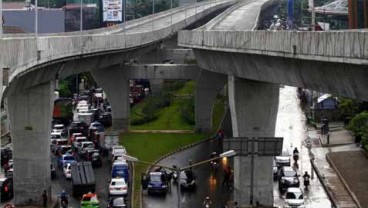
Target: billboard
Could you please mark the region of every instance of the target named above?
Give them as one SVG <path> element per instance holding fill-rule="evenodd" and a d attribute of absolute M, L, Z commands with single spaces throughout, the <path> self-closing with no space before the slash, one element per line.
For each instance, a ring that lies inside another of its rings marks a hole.
<path fill-rule="evenodd" d="M 103 16 L 103 22 L 122 22 L 123 20 L 123 0 L 102 0 Z"/>

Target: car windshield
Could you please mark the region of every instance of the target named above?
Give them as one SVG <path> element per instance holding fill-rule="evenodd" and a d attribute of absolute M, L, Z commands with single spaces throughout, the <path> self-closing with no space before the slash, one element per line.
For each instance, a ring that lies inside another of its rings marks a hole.
<path fill-rule="evenodd" d="M 296 176 L 296 173 L 293 171 L 284 171 L 284 176 L 287 177 L 292 177 Z"/>
<path fill-rule="evenodd" d="M 66 156 L 65 155 L 64 160 L 75 160 L 73 156 Z"/>
<path fill-rule="evenodd" d="M 295 192 L 288 192 L 286 195 L 286 199 L 303 199 L 303 194 L 298 192 L 294 193 Z"/>
<path fill-rule="evenodd" d="M 113 186 L 120 186 L 125 185 L 125 181 L 112 181 L 111 184 Z"/>
<path fill-rule="evenodd" d="M 124 198 L 115 198 L 117 199 L 113 199 L 113 204 L 112 202 L 113 206 L 119 206 L 124 205 Z"/>
<path fill-rule="evenodd" d="M 150 181 L 153 182 L 161 182 L 161 175 L 151 175 L 150 177 Z"/>

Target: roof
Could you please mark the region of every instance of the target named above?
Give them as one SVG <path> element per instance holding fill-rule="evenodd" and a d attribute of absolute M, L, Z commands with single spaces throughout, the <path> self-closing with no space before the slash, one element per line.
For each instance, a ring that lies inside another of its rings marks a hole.
<path fill-rule="evenodd" d="M 112 177 L 111 182 L 116 181 L 124 181 L 125 183 L 125 179 L 123 178 L 113 178 Z"/>
<path fill-rule="evenodd" d="M 284 166 L 283 169 L 284 167 L 284 171 L 294 171 L 294 169 L 292 167 L 288 166 Z"/>
<path fill-rule="evenodd" d="M 328 98 L 329 98 L 333 95 L 329 94 L 325 94 L 323 95 L 319 97 L 318 96 L 317 102 L 319 103 L 327 99 Z"/>
<path fill-rule="evenodd" d="M 287 192 L 293 192 L 296 193 L 294 192 L 302 193 L 302 192 L 301 188 L 297 187 L 289 187 L 287 190 Z"/>

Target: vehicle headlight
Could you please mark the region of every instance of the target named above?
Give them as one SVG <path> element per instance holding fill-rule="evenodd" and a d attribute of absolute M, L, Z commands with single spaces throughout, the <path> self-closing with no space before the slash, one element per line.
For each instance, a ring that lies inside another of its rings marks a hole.
<path fill-rule="evenodd" d="M 164 185 L 161 187 L 166 188 L 167 188 L 167 185 Z"/>
<path fill-rule="evenodd" d="M 152 188 L 153 187 L 150 183 L 148 186 L 148 188 Z"/>
<path fill-rule="evenodd" d="M 281 179 L 280 181 L 281 183 L 285 183 L 287 181 L 285 179 Z"/>
<path fill-rule="evenodd" d="M 297 178 L 294 178 L 294 183 L 298 183 L 299 182 Z"/>

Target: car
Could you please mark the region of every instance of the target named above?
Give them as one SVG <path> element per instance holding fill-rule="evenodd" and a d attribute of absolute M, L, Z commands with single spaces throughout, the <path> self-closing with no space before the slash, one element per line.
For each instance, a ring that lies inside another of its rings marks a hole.
<path fill-rule="evenodd" d="M 14 194 L 13 185 L 13 180 L 12 178 L 4 177 L 0 177 L 0 186 L 1 196 L 1 200 L 8 200 L 12 198 Z"/>
<path fill-rule="evenodd" d="M 84 135 L 82 133 L 78 132 L 74 133 L 70 136 L 70 143 L 73 143 L 74 142 L 76 137 L 81 137 Z"/>
<path fill-rule="evenodd" d="M 293 188 L 288 188 L 286 192 L 285 199 L 285 203 L 284 207 L 291 208 L 303 208 L 305 207 L 304 202 L 304 198 L 302 189 L 299 186 L 298 188 L 292 187 Z"/>
<path fill-rule="evenodd" d="M 98 121 L 104 125 L 104 127 L 110 127 L 112 124 L 112 117 L 111 112 L 103 112 L 105 113 L 101 113 L 103 114 L 99 116 Z"/>
<path fill-rule="evenodd" d="M 96 130 L 100 132 L 100 131 L 104 131 L 104 127 L 100 122 L 94 121 L 96 122 L 91 123 L 89 127 L 90 132 L 92 130 Z"/>
<path fill-rule="evenodd" d="M 50 164 L 51 176 L 52 179 L 56 178 L 56 170 L 53 164 Z"/>
<path fill-rule="evenodd" d="M 127 153 L 125 147 L 124 147 L 120 145 L 115 145 L 112 147 L 111 156 L 111 158 L 110 159 L 113 163 L 116 158 L 116 156 L 120 157 L 126 154 Z"/>
<path fill-rule="evenodd" d="M 122 195 L 126 196 L 128 193 L 128 187 L 127 183 L 126 183 L 124 178 L 112 178 L 109 187 L 109 195 Z"/>
<path fill-rule="evenodd" d="M 7 163 L 8 163 L 9 160 L 12 159 L 12 150 L 8 147 L 4 148 L 1 148 L 1 166 L 3 166 Z"/>
<path fill-rule="evenodd" d="M 60 149 L 62 145 L 66 145 L 68 144 L 68 140 L 66 139 L 53 139 L 51 143 L 52 144 L 51 149 L 52 152 L 56 155 L 61 152 L 61 149 Z"/>
<path fill-rule="evenodd" d="M 92 167 L 101 167 L 102 165 L 102 161 L 101 156 L 100 154 L 95 152 L 95 153 L 92 154 L 91 159 Z"/>
<path fill-rule="evenodd" d="M 94 149 L 94 145 L 93 142 L 89 141 L 83 141 L 85 142 L 81 142 L 80 148 L 78 150 L 78 154 L 83 158 L 85 158 L 87 153 L 87 150 L 90 149 Z"/>
<path fill-rule="evenodd" d="M 78 136 L 74 139 L 73 143 L 72 143 L 74 148 L 79 149 L 79 148 L 81 145 L 81 143 L 87 141 L 87 137 L 83 136 Z"/>
<path fill-rule="evenodd" d="M 292 167 L 288 166 L 285 166 L 281 168 L 279 172 L 279 183 L 278 181 L 279 186 L 279 190 L 282 192 L 286 190 L 287 188 L 292 187 L 298 187 L 300 186 L 300 182 L 298 176 L 299 176 L 297 173 Z"/>
<path fill-rule="evenodd" d="M 149 175 L 143 174 L 142 175 L 142 185 L 143 189 L 147 189 L 148 194 L 162 194 L 166 195 L 169 189 L 168 178 L 165 172 L 163 171 L 152 171 L 147 174 Z"/>
<path fill-rule="evenodd" d="M 193 171 L 189 169 L 190 170 L 181 171 L 180 174 L 180 185 L 182 190 L 195 190 L 196 188 L 196 177 Z"/>
<path fill-rule="evenodd" d="M 82 197 L 80 207 L 83 208 L 95 208 L 93 207 L 98 208 L 99 206 L 99 202 L 97 194 L 93 193 L 89 192 L 91 193 L 84 194 Z"/>
<path fill-rule="evenodd" d="M 57 161 L 57 164 L 59 168 L 63 168 L 66 163 L 75 163 L 76 161 L 73 155 L 67 154 L 66 154 L 59 156 L 59 157 Z"/>
<path fill-rule="evenodd" d="M 69 135 L 72 135 L 74 133 L 81 133 L 86 136 L 87 136 L 88 132 L 88 126 L 89 128 L 88 124 L 82 121 L 75 121 L 70 124 Z"/>
<path fill-rule="evenodd" d="M 61 139 L 65 138 L 63 137 L 61 132 L 51 132 L 51 134 L 50 139 L 54 140 L 57 139 Z"/>
<path fill-rule="evenodd" d="M 60 133 L 62 137 L 66 137 L 67 135 L 67 130 L 64 125 L 65 124 L 55 124 L 53 128 L 52 127 L 52 132 L 56 133 Z"/>
<path fill-rule="evenodd" d="M 108 208 L 126 208 L 127 206 L 127 204 L 125 202 L 125 198 L 123 197 L 110 197 L 108 203 Z"/>
<path fill-rule="evenodd" d="M 63 173 L 66 179 L 71 179 L 71 163 L 66 163 L 63 168 Z"/>
<path fill-rule="evenodd" d="M 277 156 L 275 156 L 276 165 L 281 167 L 284 166 L 290 166 L 291 162 L 290 164 L 290 156 L 291 156 L 290 152 L 286 151 L 283 151 L 281 155 Z"/>

